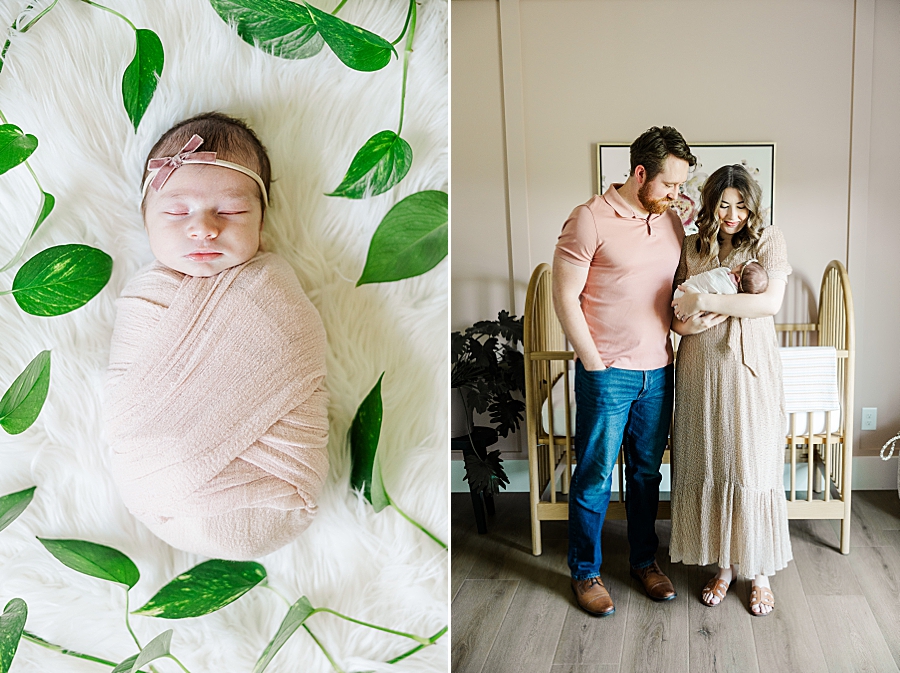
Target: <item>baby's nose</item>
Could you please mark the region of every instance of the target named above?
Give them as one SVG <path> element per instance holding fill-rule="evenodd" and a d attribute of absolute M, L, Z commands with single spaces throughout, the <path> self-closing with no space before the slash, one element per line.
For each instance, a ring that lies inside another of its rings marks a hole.
<path fill-rule="evenodd" d="M 189 226 L 189 235 L 193 238 L 215 238 L 219 232 L 218 226 L 212 218 L 201 216 L 194 219 Z"/>

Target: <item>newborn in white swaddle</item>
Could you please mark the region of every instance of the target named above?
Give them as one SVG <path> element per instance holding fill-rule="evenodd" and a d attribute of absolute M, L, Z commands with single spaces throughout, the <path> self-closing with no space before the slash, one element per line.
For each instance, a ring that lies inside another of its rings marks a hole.
<path fill-rule="evenodd" d="M 741 293 L 758 294 L 764 292 L 768 285 L 768 275 L 763 267 L 754 258 L 732 269 L 725 267 L 720 267 L 692 276 L 681 284 L 686 290 L 676 289 L 673 294 L 673 299 L 677 299 L 687 292 L 718 294 L 734 294 Z"/>
<path fill-rule="evenodd" d="M 145 174 L 143 213 L 152 251 L 157 260 L 128 283 L 117 303 L 118 311 L 111 344 L 105 415 L 114 477 L 126 507 L 156 535 L 178 549 L 226 559 L 254 559 L 288 544 L 310 525 L 327 471 L 327 394 L 324 388 L 326 344 L 323 323 L 289 265 L 275 254 L 258 251 L 270 172 L 264 148 L 246 124 L 211 112 L 178 124 L 161 138 L 151 152 L 152 159 Z"/>

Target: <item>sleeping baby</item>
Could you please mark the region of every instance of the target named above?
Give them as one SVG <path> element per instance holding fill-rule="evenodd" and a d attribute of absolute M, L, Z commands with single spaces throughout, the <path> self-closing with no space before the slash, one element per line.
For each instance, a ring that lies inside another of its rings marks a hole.
<path fill-rule="evenodd" d="M 758 294 L 765 292 L 768 286 L 768 275 L 764 267 L 754 258 L 731 269 L 724 267 L 720 267 L 692 276 L 680 285 L 686 290 L 676 289 L 673 295 L 673 300 L 683 296 L 685 292 L 720 294 L 735 294 L 739 293 Z"/>
<path fill-rule="evenodd" d="M 107 383 L 106 428 L 112 452 L 112 471 L 126 507 L 159 538 L 180 549 L 213 557 L 238 560 L 261 557 L 291 542 L 309 526 L 316 512 L 316 502 L 327 474 L 328 398 L 324 388 L 326 345 L 323 323 L 288 263 L 275 254 L 260 251 L 260 234 L 268 201 L 270 166 L 266 151 L 253 131 L 241 121 L 218 113 L 206 113 L 179 123 L 163 135 L 152 148 L 144 175 L 142 213 L 155 263 L 141 270 L 126 286 L 117 304 Z"/>

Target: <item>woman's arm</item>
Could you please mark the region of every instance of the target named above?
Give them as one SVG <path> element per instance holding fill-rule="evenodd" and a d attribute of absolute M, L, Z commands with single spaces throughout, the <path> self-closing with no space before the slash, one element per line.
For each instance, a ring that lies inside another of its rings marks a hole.
<path fill-rule="evenodd" d="M 706 330 L 725 321 L 730 316 L 711 313 L 700 313 L 689 318 L 683 321 L 673 316 L 671 327 L 673 331 L 682 336 L 697 334 Z"/>
<path fill-rule="evenodd" d="M 671 303 L 677 317 L 686 318 L 705 312 L 740 318 L 756 318 L 773 316 L 780 310 L 786 289 L 786 282 L 780 279 L 772 279 L 766 291 L 760 294 L 740 294 L 730 295 L 695 293 L 687 293 Z"/>

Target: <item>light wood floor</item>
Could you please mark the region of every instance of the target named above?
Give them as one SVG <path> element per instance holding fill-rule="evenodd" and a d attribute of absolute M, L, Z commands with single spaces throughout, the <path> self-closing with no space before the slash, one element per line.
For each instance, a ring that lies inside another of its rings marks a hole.
<path fill-rule="evenodd" d="M 451 615 L 451 670 L 455 673 L 759 673 L 850 672 L 884 673 L 900 671 L 900 503 L 896 491 L 855 492 L 850 555 L 839 554 L 837 521 L 790 521 L 794 560 L 771 580 L 777 608 L 768 618 L 754 618 L 748 613 L 749 581 L 738 580 L 720 606 L 707 609 L 696 597 L 713 570 L 668 562 L 669 521 L 656 524 L 662 545 L 658 555 L 659 564 L 673 581 L 679 596 L 669 603 L 655 604 L 629 576 L 624 522 L 607 522 L 603 532 L 604 580 L 616 604 L 615 616 L 594 618 L 577 608 L 571 591 L 566 563 L 566 523 L 543 523 L 544 554 L 532 556 L 527 493 L 502 493 L 497 496 L 497 513 L 488 519 L 488 535 L 477 535 L 469 494 L 452 494 Z"/>

